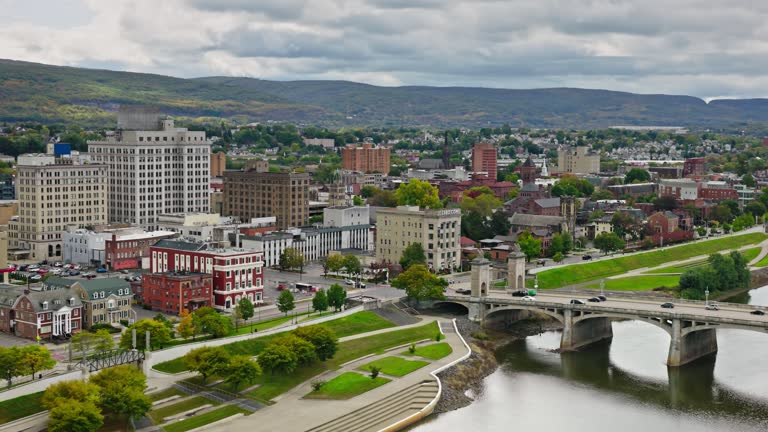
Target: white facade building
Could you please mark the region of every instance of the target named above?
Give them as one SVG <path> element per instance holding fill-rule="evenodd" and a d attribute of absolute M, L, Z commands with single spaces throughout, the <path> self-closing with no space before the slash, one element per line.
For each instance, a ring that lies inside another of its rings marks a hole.
<path fill-rule="evenodd" d="M 195 214 L 167 214 L 159 215 L 158 220 L 159 229 L 179 233 L 180 237 L 201 242 L 213 242 L 227 246 L 237 246 L 231 240 L 231 235 L 237 232 L 254 228 L 276 227 L 276 217 L 253 218 L 249 223 L 241 223 L 237 217 L 229 216 L 220 216 L 219 214 L 197 213 Z"/>
<path fill-rule="evenodd" d="M 91 265 L 96 264 L 102 264 L 106 262 L 105 249 L 105 241 L 113 235 L 109 232 L 103 232 L 99 233 L 84 229 L 71 229 L 63 233 L 62 239 L 63 251 L 63 262 L 67 263 Z"/>
<path fill-rule="evenodd" d="M 370 210 L 368 206 L 342 206 L 340 207 L 328 207 L 323 210 L 323 226 L 328 227 L 341 227 L 359 225 L 370 225 Z"/>
<path fill-rule="evenodd" d="M 137 110 L 121 110 L 118 119 L 118 130 L 113 138 L 103 141 L 89 141 L 89 150 L 95 162 L 107 164 L 109 184 L 109 221 L 114 222 L 129 223 L 156 230 L 158 215 L 166 213 L 205 213 L 209 212 L 210 149 L 211 145 L 204 132 L 189 131 L 185 128 L 175 128 L 173 120 L 154 113 Z"/>

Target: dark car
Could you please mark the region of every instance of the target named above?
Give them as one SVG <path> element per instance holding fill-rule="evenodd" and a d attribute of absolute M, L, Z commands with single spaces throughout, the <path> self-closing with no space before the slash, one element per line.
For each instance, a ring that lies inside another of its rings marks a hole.
<path fill-rule="evenodd" d="M 761 316 L 765 315 L 765 312 L 762 310 L 754 310 L 749 313 L 753 315 L 757 315 Z"/>
<path fill-rule="evenodd" d="M 588 299 L 589 302 L 601 302 L 600 298 L 596 297 L 593 297 Z"/>
<path fill-rule="evenodd" d="M 669 302 L 665 302 L 667 303 L 660 304 L 661 308 L 670 308 L 668 309 L 674 308 L 674 304 Z"/>
<path fill-rule="evenodd" d="M 592 258 L 592 256 L 590 255 L 584 255 L 583 257 L 582 255 L 582 260 L 591 260 Z"/>
<path fill-rule="evenodd" d="M 80 272 L 76 270 L 71 270 L 69 273 L 70 276 L 76 276 L 80 274 Z"/>
<path fill-rule="evenodd" d="M 587 304 L 583 301 L 578 299 L 571 299 L 570 302 L 570 304 L 583 305 Z"/>
<path fill-rule="evenodd" d="M 605 295 L 600 295 L 596 297 L 602 302 L 607 301 L 607 299 Z"/>
<path fill-rule="evenodd" d="M 471 294 L 471 290 L 469 289 L 463 288 L 461 289 L 457 289 L 456 292 L 458 294 L 466 295 L 470 295 Z"/>
<path fill-rule="evenodd" d="M 512 296 L 517 297 L 523 297 L 528 295 L 528 294 L 527 290 L 517 290 L 512 293 Z"/>

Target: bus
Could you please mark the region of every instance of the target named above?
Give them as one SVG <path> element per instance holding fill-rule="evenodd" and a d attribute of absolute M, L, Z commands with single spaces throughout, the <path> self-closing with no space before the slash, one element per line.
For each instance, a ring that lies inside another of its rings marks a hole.
<path fill-rule="evenodd" d="M 295 282 L 295 288 L 300 291 L 305 292 L 315 292 L 319 289 L 308 283 L 297 282 L 296 284 Z"/>

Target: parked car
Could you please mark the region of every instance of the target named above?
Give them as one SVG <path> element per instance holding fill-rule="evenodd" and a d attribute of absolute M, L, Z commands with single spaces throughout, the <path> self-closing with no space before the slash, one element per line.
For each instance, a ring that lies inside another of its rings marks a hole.
<path fill-rule="evenodd" d="M 40 268 L 40 267 L 33 265 L 29 266 L 25 269 L 25 270 L 29 272 L 36 272 L 41 269 Z"/>
<path fill-rule="evenodd" d="M 38 281 L 42 280 L 42 276 L 40 275 L 34 275 L 30 277 L 29 276 L 29 280 L 35 282 L 33 281 Z"/>
<path fill-rule="evenodd" d="M 68 273 L 69 276 L 76 276 L 80 274 L 81 273 L 77 270 L 70 270 Z"/>
<path fill-rule="evenodd" d="M 122 269 L 124 270 L 120 270 L 120 273 L 124 274 L 128 274 L 130 272 L 126 269 Z"/>
<path fill-rule="evenodd" d="M 538 266 L 544 266 L 546 265 L 546 261 L 543 259 L 539 259 L 539 261 L 538 259 L 536 263 L 537 265 Z"/>
<path fill-rule="evenodd" d="M 580 305 L 584 305 L 587 304 L 583 301 L 579 299 L 571 299 L 570 302 L 570 304 Z"/>
<path fill-rule="evenodd" d="M 591 260 L 592 258 L 592 256 L 587 254 L 582 256 L 582 260 Z"/>
<path fill-rule="evenodd" d="M 101 267 L 96 270 L 97 273 L 106 273 L 108 269 Z"/>
<path fill-rule="evenodd" d="M 282 291 L 286 289 L 287 288 L 286 285 L 282 284 L 280 284 L 277 286 L 277 290 L 280 291 Z"/>
<path fill-rule="evenodd" d="M 350 279 L 346 279 L 344 282 L 346 285 L 353 286 L 355 285 L 355 283 L 354 281 Z"/>
<path fill-rule="evenodd" d="M 757 315 L 761 316 L 765 315 L 765 312 L 762 310 L 754 310 L 749 313 L 753 315 Z"/>
<path fill-rule="evenodd" d="M 356 282 L 355 285 L 356 288 L 365 288 L 366 286 L 366 284 L 362 282 Z"/>
<path fill-rule="evenodd" d="M 57 263 L 56 261 L 53 265 L 56 267 L 61 267 L 62 265 L 62 263 L 57 261 Z"/>
<path fill-rule="evenodd" d="M 715 311 L 719 310 L 719 305 L 716 303 L 710 303 L 705 306 L 706 311 L 707 310 L 711 310 Z"/>
<path fill-rule="evenodd" d="M 667 308 L 671 309 L 674 308 L 674 304 L 669 302 L 665 302 L 667 303 L 660 304 L 661 308 Z"/>
<path fill-rule="evenodd" d="M 596 297 L 592 297 L 587 300 L 590 302 L 601 302 L 600 298 Z"/>
<path fill-rule="evenodd" d="M 522 300 L 525 301 L 534 301 L 536 300 L 535 297 L 529 296 L 525 295 L 527 296 L 522 297 Z"/>
<path fill-rule="evenodd" d="M 39 275 L 43 275 L 49 272 L 48 271 L 47 269 L 46 269 L 39 269 L 35 272 L 38 273 Z"/>

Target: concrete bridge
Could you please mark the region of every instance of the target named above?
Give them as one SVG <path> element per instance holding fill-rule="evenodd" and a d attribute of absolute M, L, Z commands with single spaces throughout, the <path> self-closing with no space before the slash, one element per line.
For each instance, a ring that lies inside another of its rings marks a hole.
<path fill-rule="evenodd" d="M 757 331 L 768 334 L 768 315 L 763 316 L 750 314 L 757 308 L 751 306 L 732 304 L 721 305 L 720 310 L 706 310 L 704 302 L 676 300 L 672 309 L 661 308 L 660 304 L 670 299 L 634 298 L 610 298 L 606 301 L 597 303 L 587 302 L 585 296 L 574 296 L 569 294 L 539 293 L 533 301 L 511 296 L 512 291 L 509 287 L 519 288 L 518 274 L 508 274 L 508 284 L 502 287 L 492 284 L 490 264 L 487 260 L 479 259 L 472 262 L 471 295 L 447 295 L 445 300 L 434 303 L 455 303 L 466 307 L 471 320 L 487 325 L 500 321 L 520 319 L 531 313 L 544 314 L 562 323 L 561 351 L 573 351 L 599 341 L 613 338 L 611 321 L 615 319 L 634 320 L 649 323 L 666 331 L 671 337 L 667 365 L 677 367 L 717 352 L 716 330 L 720 328 L 730 328 Z M 510 256 L 510 273 L 515 273 L 519 265 L 512 262 L 520 257 Z M 571 299 L 581 299 L 586 304 L 571 304 Z"/>

